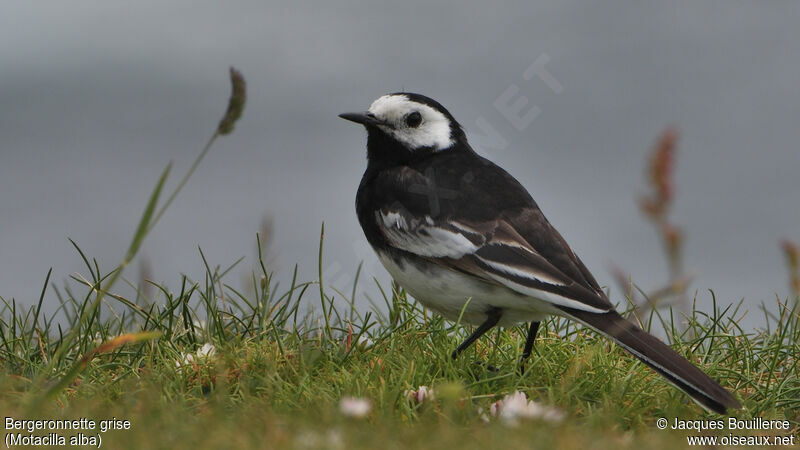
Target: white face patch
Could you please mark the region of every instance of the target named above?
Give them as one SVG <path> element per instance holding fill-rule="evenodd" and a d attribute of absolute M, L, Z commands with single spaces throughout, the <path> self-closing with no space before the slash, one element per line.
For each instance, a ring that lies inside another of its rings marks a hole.
<path fill-rule="evenodd" d="M 403 144 L 410 150 L 414 150 L 427 147 L 437 151 L 447 149 L 455 143 L 451 136 L 450 121 L 445 115 L 427 105 L 409 100 L 405 95 L 398 94 L 383 96 L 374 101 L 370 107 L 368 112 L 389 125 L 377 125 L 381 130 L 390 135 Z M 406 125 L 406 117 L 413 112 L 420 113 L 422 120 L 416 128 Z"/>

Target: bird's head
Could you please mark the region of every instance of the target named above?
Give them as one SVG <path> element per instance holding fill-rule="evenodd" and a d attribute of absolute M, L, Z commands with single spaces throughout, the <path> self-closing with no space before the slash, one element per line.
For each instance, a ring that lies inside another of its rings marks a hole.
<path fill-rule="evenodd" d="M 382 96 L 375 100 L 366 112 L 340 114 L 341 118 L 364 125 L 371 137 L 375 134 L 395 142 L 411 154 L 422 151 L 435 152 L 449 149 L 460 140 L 464 139 L 464 133 L 459 124 L 443 106 L 431 98 L 419 94 L 407 93 L 395 93 Z"/>

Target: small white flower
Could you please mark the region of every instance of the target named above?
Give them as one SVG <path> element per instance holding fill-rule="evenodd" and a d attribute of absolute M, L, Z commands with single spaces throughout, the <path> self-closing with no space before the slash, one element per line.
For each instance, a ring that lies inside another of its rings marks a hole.
<path fill-rule="evenodd" d="M 506 425 L 513 426 L 517 425 L 520 419 L 528 419 L 541 420 L 554 423 L 561 422 L 564 418 L 565 414 L 560 410 L 543 404 L 528 400 L 524 392 L 516 391 L 514 393 L 504 396 L 504 398 L 492 404 L 490 408 L 490 412 L 492 416 L 500 418 Z"/>
<path fill-rule="evenodd" d="M 358 418 L 362 418 L 368 415 L 371 409 L 371 404 L 368 398 L 344 397 L 340 400 L 339 409 L 342 414 L 349 417 Z"/>
<path fill-rule="evenodd" d="M 294 439 L 295 448 L 304 449 L 321 448 L 321 443 L 318 434 L 312 431 L 308 430 L 304 430 L 296 435 Z"/>
<path fill-rule="evenodd" d="M 502 400 L 498 400 L 491 405 L 489 411 L 492 417 L 497 417 L 499 412 L 503 405 L 503 400 L 501 399 Z"/>
<path fill-rule="evenodd" d="M 344 441 L 342 437 L 342 433 L 338 430 L 334 429 L 329 429 L 326 434 L 326 438 L 325 447 L 332 449 L 339 449 L 344 448 Z"/>
<path fill-rule="evenodd" d="M 367 349 L 373 346 L 374 345 L 374 341 L 370 338 L 362 334 L 357 340 L 357 346 L 363 350 L 363 349 Z"/>
<path fill-rule="evenodd" d="M 408 390 L 404 391 L 404 395 L 408 400 L 413 401 L 419 404 L 423 403 L 427 401 L 429 402 L 435 400 L 435 394 L 433 389 L 423 385 L 420 385 L 417 390 Z"/>
<path fill-rule="evenodd" d="M 196 362 L 199 363 L 206 362 L 210 359 L 216 354 L 216 350 L 214 346 L 210 343 L 206 343 L 194 353 L 182 354 L 182 359 L 176 362 L 176 366 L 180 368 L 181 366 L 186 365 L 192 365 Z"/>
<path fill-rule="evenodd" d="M 330 429 L 323 435 L 318 432 L 310 430 L 304 430 L 297 434 L 294 440 L 295 448 L 302 449 L 318 449 L 322 448 L 334 450 L 343 449 L 344 447 L 344 443 L 341 431 L 334 429 Z"/>
<path fill-rule="evenodd" d="M 195 332 L 202 332 L 206 327 L 206 322 L 207 321 L 203 320 L 194 319 L 192 323 Z"/>
<path fill-rule="evenodd" d="M 490 423 L 490 419 L 481 407 L 480 406 L 477 410 L 477 412 L 481 421 L 487 424 Z"/>
<path fill-rule="evenodd" d="M 214 356 L 216 352 L 215 348 L 211 343 L 206 343 L 196 352 L 197 358 L 209 358 Z"/>

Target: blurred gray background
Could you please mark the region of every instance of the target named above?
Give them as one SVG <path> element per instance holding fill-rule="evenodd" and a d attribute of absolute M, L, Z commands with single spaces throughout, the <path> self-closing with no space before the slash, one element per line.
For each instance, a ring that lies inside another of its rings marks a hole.
<path fill-rule="evenodd" d="M 381 93 L 405 90 L 427 94 L 447 106 L 485 153 L 516 176 L 532 193 L 542 209 L 617 302 L 624 297 L 608 271 L 612 263 L 624 268 L 643 289 L 657 288 L 666 279 L 667 267 L 655 230 L 640 215 L 635 199 L 645 192 L 644 168 L 652 144 L 665 126 L 675 125 L 680 133 L 676 170 L 677 198 L 672 220 L 686 231 L 685 261 L 701 308 L 710 308 L 711 288 L 722 306 L 745 298 L 750 326 L 763 324 L 757 305 L 789 295 L 788 274 L 778 243 L 783 237 L 800 241 L 799 128 L 800 33 L 797 2 L 593 2 L 573 1 L 465 2 L 459 5 L 409 1 L 388 5 L 353 0 L 312 4 L 239 1 L 36 2 L 7 0 L 0 4 L 0 297 L 34 305 L 49 267 L 57 284 L 86 269 L 67 239 L 72 238 L 108 272 L 120 261 L 159 173 L 170 160 L 175 164 L 167 189 L 173 188 L 216 126 L 229 96 L 228 65 L 240 68 L 249 84 L 247 111 L 232 135 L 221 139 L 148 239 L 141 253 L 153 280 L 179 291 L 181 273 L 203 280 L 199 245 L 212 265 L 226 266 L 245 255 L 232 284 L 255 266 L 255 235 L 267 215 L 274 221 L 269 267 L 285 287 L 296 263 L 302 280 L 315 279 L 320 224 L 326 221 L 325 279 L 349 293 L 358 262 L 364 260 L 361 292 L 375 297 L 373 275 L 386 284 L 389 278 L 366 245 L 354 213 L 354 197 L 365 163 L 365 131 L 336 117 L 339 112 L 364 110 Z M 533 111 L 525 123 L 512 123 L 496 105 L 524 99 L 522 114 Z M 137 281 L 138 261 L 125 274 Z M 55 308 L 53 291 L 46 296 L 46 309 Z M 526 72 L 536 62 L 545 71 Z"/>

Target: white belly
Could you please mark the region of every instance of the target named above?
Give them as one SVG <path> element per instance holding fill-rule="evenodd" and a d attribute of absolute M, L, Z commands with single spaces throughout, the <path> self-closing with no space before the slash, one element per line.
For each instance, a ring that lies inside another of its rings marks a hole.
<path fill-rule="evenodd" d="M 518 293 L 506 287 L 482 281 L 459 272 L 419 259 L 413 262 L 396 260 L 387 253 L 376 252 L 381 262 L 397 283 L 405 289 L 418 301 L 428 308 L 442 315 L 449 320 L 456 321 L 462 313 L 461 322 L 477 325 L 483 323 L 487 318 L 487 312 L 492 308 L 498 308 L 503 311 L 498 326 L 512 326 L 522 322 L 539 321 L 548 315 L 558 312 L 547 302 Z"/>

